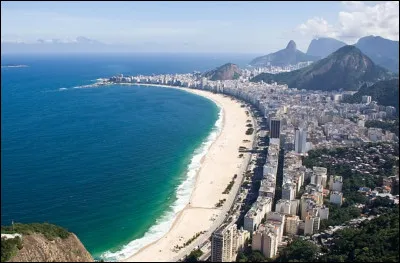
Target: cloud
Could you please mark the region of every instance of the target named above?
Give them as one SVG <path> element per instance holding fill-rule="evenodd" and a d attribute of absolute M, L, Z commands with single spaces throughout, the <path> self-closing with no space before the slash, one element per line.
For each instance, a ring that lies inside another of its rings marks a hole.
<path fill-rule="evenodd" d="M 387 1 L 389 2 L 379 2 L 374 5 L 367 5 L 366 3 L 357 1 L 344 1 L 342 4 L 345 10 L 338 13 L 338 22 L 334 25 L 329 24 L 324 18 L 318 17 L 312 18 L 297 26 L 296 30 L 305 36 L 316 37 L 332 37 L 337 38 L 349 43 L 356 42 L 359 38 L 370 35 L 374 35 L 393 40 L 399 40 L 399 2 Z"/>
<path fill-rule="evenodd" d="M 329 25 L 327 21 L 320 17 L 315 17 L 313 18 L 308 20 L 304 23 L 298 26 L 297 29 L 302 35 L 310 35 L 314 38 L 323 37 L 336 37 L 337 32 L 335 28 L 331 25 Z"/>

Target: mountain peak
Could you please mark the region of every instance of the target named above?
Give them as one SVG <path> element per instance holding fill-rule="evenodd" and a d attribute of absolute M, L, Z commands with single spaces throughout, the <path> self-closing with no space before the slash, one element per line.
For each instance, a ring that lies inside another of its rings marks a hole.
<path fill-rule="evenodd" d="M 346 90 L 358 90 L 363 83 L 373 83 L 380 80 L 390 79 L 394 76 L 386 70 L 374 64 L 372 60 L 362 53 L 357 47 L 351 45 L 347 45 L 342 47 L 327 57 L 316 62 L 311 65 L 295 71 L 276 74 L 263 73 L 253 78 L 251 81 L 256 82 L 262 80 L 267 83 L 276 82 L 283 84 L 287 84 L 289 88 L 330 91 L 343 89 Z"/>
<path fill-rule="evenodd" d="M 297 49 L 296 44 L 293 40 L 290 40 L 288 44 L 287 45 L 286 49 L 295 50 Z"/>
<path fill-rule="evenodd" d="M 369 57 L 376 63 L 388 69 L 393 72 L 399 72 L 399 42 L 388 39 L 383 38 L 379 36 L 365 36 L 367 37 L 360 38 L 355 45 L 357 47 L 364 53 Z"/>
<path fill-rule="evenodd" d="M 307 50 L 307 55 L 316 56 L 321 58 L 325 58 L 326 57 L 347 44 L 341 41 L 332 38 L 324 37 L 320 37 L 312 40 Z"/>
<path fill-rule="evenodd" d="M 285 49 L 280 50 L 276 52 L 263 56 L 257 57 L 250 62 L 250 65 L 255 66 L 279 66 L 279 67 L 298 64 L 300 62 L 313 61 L 317 61 L 318 57 L 308 55 L 304 53 L 297 49 L 296 43 L 292 40 L 290 40 Z"/>

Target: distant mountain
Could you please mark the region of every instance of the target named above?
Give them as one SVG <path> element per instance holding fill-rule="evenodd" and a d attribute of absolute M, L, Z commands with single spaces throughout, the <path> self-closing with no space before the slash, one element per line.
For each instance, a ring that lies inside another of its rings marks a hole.
<path fill-rule="evenodd" d="M 331 38 L 316 38 L 318 39 L 313 39 L 310 44 L 306 53 L 307 55 L 314 56 L 322 58 L 326 57 L 340 48 L 346 45 L 348 45 L 347 44 L 341 41 Z"/>
<path fill-rule="evenodd" d="M 239 78 L 241 75 L 241 70 L 236 64 L 228 63 L 221 66 L 214 70 L 209 71 L 203 74 L 203 76 L 213 81 L 220 80 L 231 80 Z"/>
<path fill-rule="evenodd" d="M 270 54 L 263 56 L 258 57 L 252 60 L 250 63 L 251 66 L 256 66 L 261 67 L 269 65 L 274 66 L 278 66 L 282 67 L 283 66 L 294 65 L 300 62 L 313 61 L 318 60 L 318 57 L 310 56 L 298 50 L 294 41 L 291 39 L 286 48 Z"/>
<path fill-rule="evenodd" d="M 82 36 L 78 36 L 75 41 L 77 43 L 92 44 L 104 44 L 99 41 L 92 39 L 87 38 Z"/>
<path fill-rule="evenodd" d="M 341 48 L 327 57 L 314 63 L 307 67 L 294 71 L 275 74 L 263 73 L 254 77 L 251 81 L 256 82 L 262 81 L 270 83 L 275 82 L 283 84 L 288 84 L 289 88 L 305 89 L 312 90 L 324 90 L 328 91 L 337 90 L 358 90 L 360 86 L 366 83 L 374 83 L 378 81 L 393 78 L 394 74 L 383 68 L 374 64 L 370 58 L 366 56 L 356 47 L 348 45 Z"/>
<path fill-rule="evenodd" d="M 351 97 L 345 100 L 345 102 L 352 103 L 361 103 L 363 95 L 371 96 L 373 101 L 376 101 L 380 105 L 388 106 L 392 106 L 396 107 L 396 112 L 399 113 L 399 79 L 397 78 L 395 79 L 380 81 L 371 86 L 366 86 L 361 87 L 359 91 L 351 96 Z"/>
<path fill-rule="evenodd" d="M 354 45 L 358 48 L 365 54 L 369 57 L 377 64 L 388 69 L 393 72 L 398 73 L 399 71 L 399 41 L 394 41 L 377 36 L 369 36 L 359 39 L 358 42 Z"/>

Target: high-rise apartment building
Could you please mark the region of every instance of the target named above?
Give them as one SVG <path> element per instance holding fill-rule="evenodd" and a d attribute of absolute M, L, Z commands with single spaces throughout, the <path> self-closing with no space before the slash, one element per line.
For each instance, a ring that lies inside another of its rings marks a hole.
<path fill-rule="evenodd" d="M 330 202 L 334 204 L 336 204 L 340 206 L 342 205 L 343 200 L 343 196 L 342 192 L 332 191 L 330 195 Z"/>
<path fill-rule="evenodd" d="M 286 216 L 286 220 L 285 231 L 286 235 L 297 235 L 299 227 L 299 224 L 300 220 L 298 216 L 294 215 L 290 216 Z"/>
<path fill-rule="evenodd" d="M 332 175 L 330 179 L 330 184 L 329 186 L 330 190 L 334 191 L 338 191 L 340 192 L 342 191 L 343 181 L 342 176 L 334 176 Z"/>
<path fill-rule="evenodd" d="M 306 131 L 302 129 L 297 129 L 296 127 L 295 132 L 295 152 L 300 153 L 305 153 L 307 149 L 306 148 L 306 143 L 307 133 Z"/>
<path fill-rule="evenodd" d="M 315 233 L 319 230 L 320 224 L 320 218 L 318 217 L 312 216 L 308 216 L 305 218 L 304 235 L 311 235 Z"/>
<path fill-rule="evenodd" d="M 278 245 L 278 237 L 275 230 L 274 229 L 275 227 L 271 225 L 263 226 L 265 225 L 260 225 L 259 229 L 255 232 L 253 233 L 252 242 L 252 250 L 257 250 L 261 252 L 264 256 L 268 258 L 272 258 L 276 256 Z"/>
<path fill-rule="evenodd" d="M 294 200 L 296 196 L 296 185 L 292 183 L 285 183 L 282 187 L 282 199 L 289 200 Z"/>
<path fill-rule="evenodd" d="M 280 132 L 281 120 L 277 118 L 272 118 L 270 122 L 270 138 L 275 138 L 279 139 L 280 137 Z"/>
<path fill-rule="evenodd" d="M 235 261 L 237 252 L 237 242 L 238 238 L 237 235 L 237 228 L 236 224 L 222 224 L 212 235 L 211 258 L 211 262 L 230 262 Z"/>

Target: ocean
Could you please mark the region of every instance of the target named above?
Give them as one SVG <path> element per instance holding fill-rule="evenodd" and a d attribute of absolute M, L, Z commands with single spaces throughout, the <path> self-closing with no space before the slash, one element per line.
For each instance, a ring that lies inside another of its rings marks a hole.
<path fill-rule="evenodd" d="M 98 88 L 78 88 L 83 85 L 91 84 L 97 79 L 118 74 L 135 75 L 139 74 L 184 73 L 209 70 L 228 62 L 236 63 L 243 66 L 252 59 L 252 55 L 176 54 L 133 54 L 1 55 L 1 64 L 25 64 L 26 68 L 1 68 L 1 225 L 10 225 L 11 221 L 23 223 L 48 222 L 62 226 L 75 233 L 95 259 L 115 260 L 127 257 L 145 245 L 160 238 L 172 224 L 174 216 L 189 200 L 196 172 L 200 166 L 200 160 L 217 135 L 221 126 L 221 116 L 219 108 L 212 102 L 202 97 L 179 90 L 154 87 L 117 85 Z"/>

